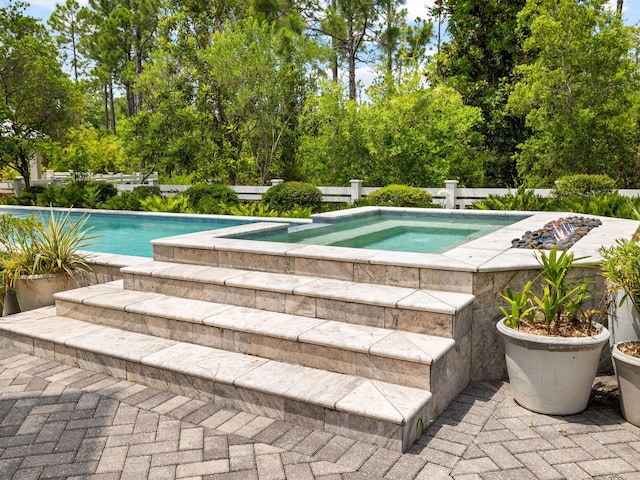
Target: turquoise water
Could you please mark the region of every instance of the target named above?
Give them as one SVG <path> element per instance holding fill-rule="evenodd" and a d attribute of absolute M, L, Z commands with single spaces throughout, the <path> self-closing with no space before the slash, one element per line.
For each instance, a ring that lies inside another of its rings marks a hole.
<path fill-rule="evenodd" d="M 232 217 L 228 219 L 215 219 L 194 215 L 163 215 L 143 214 L 105 213 L 92 211 L 88 214 L 87 227 L 94 227 L 90 235 L 102 235 L 88 250 L 96 252 L 121 254 L 148 257 L 152 257 L 153 253 L 150 241 L 155 239 L 196 232 L 210 230 L 251 223 L 252 221 L 236 219 Z M 4 208 L 0 208 L 0 213 L 11 213 L 17 216 L 26 216 L 34 213 L 46 221 L 50 214 L 49 209 L 39 210 L 32 210 Z M 70 215 L 72 219 L 81 217 L 83 213 L 72 211 Z"/>
<path fill-rule="evenodd" d="M 302 227 L 290 228 L 287 233 L 247 235 L 242 238 L 279 242 L 337 246 L 393 251 L 424 253 L 442 253 L 464 243 L 488 234 L 526 217 L 506 216 L 493 217 L 468 214 L 450 217 L 435 215 L 424 216 L 390 215 L 377 215 L 325 225 L 314 224 Z"/>

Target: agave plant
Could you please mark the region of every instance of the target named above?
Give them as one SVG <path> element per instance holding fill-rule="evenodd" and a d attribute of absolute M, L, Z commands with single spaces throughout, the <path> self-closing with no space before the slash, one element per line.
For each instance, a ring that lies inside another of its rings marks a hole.
<path fill-rule="evenodd" d="M 86 256 L 80 251 L 94 244 L 97 236 L 89 235 L 93 227 L 85 228 L 88 217 L 84 215 L 77 219 L 70 218 L 70 211 L 58 214 L 51 210 L 49 220 L 44 223 L 35 223 L 33 228 L 15 232 L 13 239 L 16 249 L 4 261 L 4 276 L 5 282 L 9 288 L 14 288 L 19 279 L 26 275 L 59 274 L 70 277 L 85 273 L 91 269 L 86 261 Z"/>

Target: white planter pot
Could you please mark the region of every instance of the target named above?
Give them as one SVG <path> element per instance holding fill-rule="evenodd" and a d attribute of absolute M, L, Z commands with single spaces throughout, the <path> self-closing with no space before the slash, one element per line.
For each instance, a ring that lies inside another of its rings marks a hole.
<path fill-rule="evenodd" d="M 602 348 L 608 341 L 610 334 L 608 330 L 601 326 L 598 334 L 594 336 L 574 338 L 554 337 L 524 333 L 506 326 L 503 319 L 496 326 L 504 341 L 506 362 L 510 382 L 516 402 L 522 406 L 535 412 L 553 415 L 567 415 L 579 413 L 586 408 L 598 366 Z"/>
<path fill-rule="evenodd" d="M 640 315 L 631 299 L 627 298 L 621 307 L 620 302 L 625 294 L 624 290 L 616 290 L 614 297 L 615 304 L 610 304 L 608 312 L 608 328 L 611 332 L 610 343 L 611 346 L 624 341 L 636 341 L 640 340 Z"/>
<path fill-rule="evenodd" d="M 80 284 L 77 278 L 72 278 L 66 275 L 50 274 L 45 275 L 34 275 L 22 276 L 17 283 L 15 288 L 17 300 L 21 311 L 26 311 L 47 306 L 54 305 L 54 299 L 53 295 L 58 292 L 80 287 Z"/>
<path fill-rule="evenodd" d="M 615 365 L 620 394 L 620 402 L 622 413 L 626 420 L 635 425 L 640 427 L 640 358 L 635 357 L 622 353 L 618 348 L 620 344 L 618 342 L 614 347 L 612 351 L 613 360 Z"/>
<path fill-rule="evenodd" d="M 5 293 L 4 302 L 3 315 L 5 316 L 20 312 L 20 309 L 17 300 L 16 295 L 14 291 L 9 291 Z"/>

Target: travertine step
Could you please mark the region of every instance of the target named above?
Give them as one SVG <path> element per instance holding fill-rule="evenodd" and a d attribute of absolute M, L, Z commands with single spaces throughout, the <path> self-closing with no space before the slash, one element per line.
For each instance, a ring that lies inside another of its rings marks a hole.
<path fill-rule="evenodd" d="M 383 328 L 389 328 L 452 338 L 461 338 L 469 332 L 471 324 L 473 295 L 468 294 L 361 283 L 317 277 L 274 273 L 166 262 L 151 262 L 147 265 L 139 265 L 123 268 L 124 287 L 128 289 L 241 306 L 258 309 Z"/>
<path fill-rule="evenodd" d="M 93 324 L 56 315 L 55 308 L 49 307 L 0 319 L 0 345 L 89 370 L 99 372 L 217 404 L 225 408 L 232 408 L 346 436 L 399 451 L 405 450 L 433 416 L 430 393 L 424 390 L 291 364 Z"/>
<path fill-rule="evenodd" d="M 116 283 L 111 285 L 98 285 L 56 294 L 57 315 L 182 342 L 187 342 L 347 374 L 435 391 L 450 391 L 448 373 L 452 367 L 463 373 L 464 369 L 454 339 L 312 318 L 203 301 L 173 297 L 160 294 L 118 289 Z"/>

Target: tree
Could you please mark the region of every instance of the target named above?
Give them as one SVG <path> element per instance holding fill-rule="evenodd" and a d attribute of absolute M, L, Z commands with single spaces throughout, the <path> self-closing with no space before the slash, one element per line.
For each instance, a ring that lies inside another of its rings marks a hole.
<path fill-rule="evenodd" d="M 516 183 L 517 173 L 513 159 L 517 145 L 525 140 L 527 132 L 524 125 L 524 117 L 506 113 L 506 104 L 515 80 L 513 73 L 516 64 L 522 62 L 522 39 L 527 35 L 524 29 L 517 34 L 517 15 L 525 4 L 525 0 L 447 0 L 434 9 L 435 15 L 444 14 L 447 20 L 450 40 L 442 46 L 441 53 L 437 56 L 436 81 L 441 81 L 460 92 L 466 104 L 481 108 L 484 121 L 479 127 L 485 141 L 485 148 L 493 159 L 487 170 L 487 183 L 507 186 Z"/>
<path fill-rule="evenodd" d="M 79 80 L 80 72 L 86 64 L 86 60 L 82 56 L 79 50 L 79 41 L 83 34 L 86 34 L 85 23 L 80 12 L 80 4 L 75 0 L 66 0 L 65 4 L 57 4 L 47 22 L 53 32 L 55 41 L 63 62 L 69 62 L 75 82 Z"/>
<path fill-rule="evenodd" d="M 482 181 L 484 156 L 477 151 L 482 139 L 476 130 L 481 118 L 479 109 L 463 105 L 461 96 L 451 88 L 442 86 L 428 89 L 421 87 L 417 75 L 405 79 L 392 96 L 386 88 L 370 91 L 370 102 L 360 105 L 355 101 L 346 99 L 340 86 L 330 86 L 323 94 L 309 100 L 302 123 L 306 127 L 299 152 L 310 180 L 319 184 L 344 185 L 352 178 L 359 178 L 369 185 L 384 185 L 396 183 L 422 187 L 441 186 L 445 180 L 455 178 L 463 184 L 476 184 Z"/>
<path fill-rule="evenodd" d="M 94 64 L 93 75 L 104 89 L 105 125 L 116 133 L 114 101 L 114 82 L 124 88 L 126 101 L 126 116 L 131 117 L 143 109 L 142 93 L 135 86 L 154 44 L 160 13 L 160 0 L 89 0 L 88 6 L 83 8 L 81 14 L 85 20 L 91 33 L 83 38 L 83 45 Z"/>
<path fill-rule="evenodd" d="M 623 187 L 640 186 L 638 147 L 638 70 L 631 57 L 633 42 L 633 29 L 622 24 L 620 17 L 606 7 L 604 0 L 587 0 L 580 2 L 573 0 L 529 0 L 518 18 L 520 28 L 530 30 L 531 36 L 524 42 L 524 48 L 536 60 L 518 67 L 521 77 L 509 99 L 509 109 L 519 115 L 526 115 L 527 126 L 533 131 L 529 139 L 520 144 L 517 157 L 519 174 L 530 186 L 551 186 L 559 176 L 578 173 L 605 174 L 618 180 Z"/>
<path fill-rule="evenodd" d="M 329 38 L 333 54 L 332 64 L 333 78 L 335 82 L 339 81 L 338 71 L 341 62 L 345 62 L 348 75 L 348 94 L 350 99 L 354 100 L 357 94 L 356 71 L 358 63 L 363 61 L 363 52 L 373 37 L 373 29 L 378 13 L 376 0 L 333 0 L 322 8 L 314 2 L 311 8 L 306 11 L 311 19 L 312 29 Z"/>
<path fill-rule="evenodd" d="M 25 179 L 25 183 L 29 186 L 29 160 L 36 151 L 41 140 L 47 137 L 54 139 L 62 138 L 67 127 L 74 122 L 77 104 L 77 98 L 72 83 L 62 69 L 56 58 L 56 50 L 44 26 L 35 19 L 24 14 L 27 5 L 20 2 L 11 2 L 0 11 L 0 164 L 14 169 Z"/>
<path fill-rule="evenodd" d="M 395 74 L 400 78 L 403 73 L 403 68 L 417 64 L 424 58 L 426 47 L 431 40 L 433 27 L 431 22 L 418 18 L 411 24 L 407 23 L 407 8 L 401 8 L 407 0 L 381 0 L 378 6 L 379 20 L 374 30 L 375 38 L 378 47 L 380 59 L 380 65 L 379 69 L 385 77 L 391 77 Z"/>

